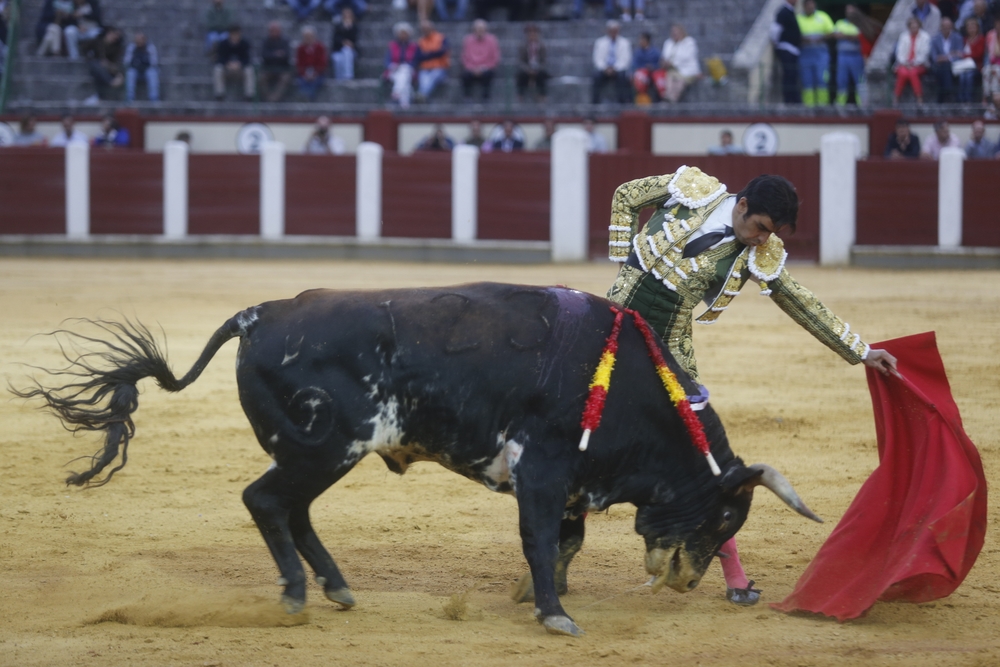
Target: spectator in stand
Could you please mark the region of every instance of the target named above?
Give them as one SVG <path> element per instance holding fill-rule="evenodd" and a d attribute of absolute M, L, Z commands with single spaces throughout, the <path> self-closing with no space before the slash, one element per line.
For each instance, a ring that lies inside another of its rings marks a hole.
<path fill-rule="evenodd" d="M 865 63 L 861 48 L 861 30 L 855 22 L 860 13 L 854 5 L 847 5 L 845 9 L 845 18 L 838 20 L 834 26 L 834 37 L 836 41 L 837 65 L 837 93 L 835 102 L 837 106 L 844 107 L 847 103 L 852 84 L 855 92 L 855 105 L 864 105 L 863 93 L 865 86 Z"/>
<path fill-rule="evenodd" d="M 124 84 L 123 61 L 125 47 L 123 35 L 121 31 L 113 27 L 105 27 L 102 33 L 97 40 L 91 43 L 88 53 L 88 66 L 97 91 L 96 97 L 91 97 L 90 102 L 96 102 L 98 98 L 107 99 Z"/>
<path fill-rule="evenodd" d="M 930 52 L 930 36 L 921 28 L 920 21 L 911 15 L 906 22 L 907 30 L 900 35 L 897 43 L 895 53 L 896 61 L 894 68 L 896 75 L 896 81 L 894 90 L 893 105 L 898 106 L 900 97 L 907 83 L 911 85 L 918 104 L 922 105 L 923 101 L 921 77 L 926 71 Z"/>
<path fill-rule="evenodd" d="M 74 0 L 71 23 L 64 27 L 64 34 L 68 56 L 72 60 L 78 60 L 80 56 L 80 45 L 81 41 L 85 43 L 94 40 L 100 35 L 102 27 L 100 8 L 96 0 Z"/>
<path fill-rule="evenodd" d="M 224 0 L 212 0 L 212 4 L 207 11 L 205 17 L 206 39 L 206 53 L 210 53 L 214 52 L 216 45 L 228 38 L 229 30 L 235 23 L 235 18 L 231 11 L 224 4 Z"/>
<path fill-rule="evenodd" d="M 803 5 L 803 13 L 797 17 L 802 39 L 802 48 L 799 62 L 802 82 L 802 96 L 803 104 L 808 107 L 829 105 L 829 52 L 828 41 L 834 33 L 834 25 L 828 14 L 816 9 L 816 0 L 804 0 Z"/>
<path fill-rule="evenodd" d="M 972 61 L 973 67 L 964 69 L 959 73 L 959 101 L 965 103 L 973 102 L 973 93 L 976 77 L 982 72 L 985 50 L 985 38 L 980 29 L 980 23 L 975 18 L 971 18 L 966 21 L 965 30 L 966 35 L 963 47 L 963 57 Z"/>
<path fill-rule="evenodd" d="M 464 98 L 470 99 L 474 85 L 479 84 L 482 88 L 482 100 L 490 99 L 491 87 L 496 68 L 500 61 L 500 49 L 498 40 L 493 34 L 489 33 L 486 21 L 482 19 L 476 19 L 473 23 L 473 31 L 465 36 L 463 40 L 461 57 L 463 68 L 462 80 Z"/>
<path fill-rule="evenodd" d="M 498 152 L 509 153 L 522 151 L 524 147 L 524 138 L 523 131 L 510 120 L 505 120 L 502 125 L 497 127 L 491 134 L 490 146 L 491 146 L 490 152 Z"/>
<path fill-rule="evenodd" d="M 937 103 L 943 103 L 951 101 L 954 84 L 953 66 L 963 58 L 964 44 L 962 39 L 957 32 L 953 30 L 953 24 L 950 18 L 942 17 L 940 24 L 940 32 L 931 38 L 930 47 L 930 58 L 938 87 Z"/>
<path fill-rule="evenodd" d="M 54 147 L 65 147 L 69 144 L 74 143 L 80 143 L 89 144 L 89 139 L 86 134 L 76 129 L 74 119 L 71 114 L 67 114 L 62 117 L 61 122 L 62 129 L 53 136 L 49 142 L 49 146 Z"/>
<path fill-rule="evenodd" d="M 709 147 L 708 152 L 711 155 L 744 155 L 743 149 L 734 143 L 733 135 L 730 130 L 726 129 L 720 132 L 720 140 L 719 145 Z"/>
<path fill-rule="evenodd" d="M 355 18 L 363 17 L 369 7 L 365 0 L 323 0 L 323 9 L 332 17 L 341 16 L 344 8 L 350 8 Z"/>
<path fill-rule="evenodd" d="M 535 95 L 538 102 L 544 103 L 546 96 L 549 75 L 546 69 L 546 60 L 547 56 L 545 44 L 541 39 L 538 26 L 533 23 L 527 23 L 524 28 L 525 38 L 519 48 L 518 60 L 517 93 L 519 101 L 523 101 L 528 92 L 529 87 L 534 87 Z"/>
<path fill-rule="evenodd" d="M 258 79 L 259 91 L 262 98 L 268 102 L 277 102 L 283 99 L 292 76 L 291 49 L 289 42 L 284 36 L 281 24 L 277 21 L 271 21 L 268 25 L 266 37 L 262 44 L 261 51 L 261 63 Z"/>
<path fill-rule="evenodd" d="M 132 102 L 135 98 L 137 81 L 140 77 L 145 81 L 148 99 L 153 102 L 159 101 L 158 55 L 155 45 L 148 43 L 146 35 L 142 32 L 136 32 L 133 37 L 133 42 L 127 47 L 124 58 L 126 85 L 126 102 Z"/>
<path fill-rule="evenodd" d="M 936 4 L 929 2 L 929 0 L 915 0 L 915 5 L 912 11 L 912 16 L 918 19 L 923 30 L 931 37 L 939 33 L 941 20 L 941 13 Z"/>
<path fill-rule="evenodd" d="M 48 143 L 46 138 L 36 129 L 36 119 L 33 114 L 27 113 L 21 119 L 19 132 L 15 138 L 13 145 L 18 146 L 44 146 Z"/>
<path fill-rule="evenodd" d="M 557 128 L 555 123 L 552 119 L 546 118 L 544 122 L 543 136 L 537 141 L 534 147 L 534 150 L 539 151 L 551 151 L 553 138 Z"/>
<path fill-rule="evenodd" d="M 463 144 L 482 148 L 486 140 L 482 132 L 481 123 L 477 120 L 471 120 L 469 126 L 469 134 L 463 142 Z"/>
<path fill-rule="evenodd" d="M 102 117 L 100 133 L 93 140 L 93 146 L 100 147 L 109 150 L 117 148 L 128 148 L 130 145 L 130 134 L 127 129 L 120 126 L 115 118 L 113 114 L 107 114 Z"/>
<path fill-rule="evenodd" d="M 229 29 L 226 39 L 216 44 L 216 55 L 213 76 L 214 97 L 219 102 L 225 97 L 227 81 L 231 79 L 242 80 L 244 100 L 251 101 L 255 96 L 255 74 L 251 59 L 251 50 L 249 42 L 242 37 L 241 27 L 237 24 L 232 24 Z"/>
<path fill-rule="evenodd" d="M 978 25 L 980 35 L 986 35 L 993 26 L 993 16 L 990 12 L 989 6 L 986 0 L 974 0 L 974 2 L 963 3 L 963 10 L 960 14 L 956 23 L 959 26 L 967 26 L 968 19 L 974 19 Z M 1000 5 L 996 8 L 1000 11 Z"/>
<path fill-rule="evenodd" d="M 436 30 L 434 24 L 430 21 L 422 21 L 420 25 L 421 37 L 418 43 L 417 61 L 418 65 L 418 88 L 417 97 L 418 101 L 426 101 L 431 97 L 435 89 L 447 78 L 450 66 L 450 49 L 447 38 L 440 32 Z"/>
<path fill-rule="evenodd" d="M 36 56 L 55 55 L 62 55 L 63 34 L 66 28 L 73 25 L 73 13 L 75 6 L 72 0 L 54 0 L 51 5 L 47 4 L 39 21 L 40 27 L 44 23 L 36 52 Z"/>
<path fill-rule="evenodd" d="M 633 55 L 633 66 L 632 85 L 636 92 L 636 104 L 643 106 L 660 101 L 661 96 L 660 91 L 664 86 L 665 73 L 660 69 L 661 51 L 651 45 L 651 34 L 647 32 L 642 32 L 639 37 L 638 44 Z"/>
<path fill-rule="evenodd" d="M 616 4 L 615 0 L 603 0 L 604 12 L 604 17 L 607 19 L 613 19 L 616 15 Z M 572 15 L 573 19 L 578 19 L 582 18 L 584 0 L 574 0 Z"/>
<path fill-rule="evenodd" d="M 383 73 L 383 79 L 391 83 L 391 97 L 403 108 L 409 108 L 413 90 L 413 82 L 417 53 L 417 45 L 411 41 L 412 28 L 407 22 L 396 23 L 393 29 L 395 39 L 389 43 L 385 61 L 385 69 Z"/>
<path fill-rule="evenodd" d="M 961 143 L 958 137 L 951 131 L 947 121 L 938 121 L 933 124 L 934 132 L 922 143 L 921 158 L 927 160 L 939 160 L 942 148 L 949 147 L 961 148 Z"/>
<path fill-rule="evenodd" d="M 438 17 L 442 21 L 464 21 L 468 11 L 469 0 L 455 0 L 453 3 L 455 6 L 454 14 L 449 14 L 448 9 L 448 0 L 435 0 L 435 7 Z"/>
<path fill-rule="evenodd" d="M 770 27 L 770 38 L 773 45 L 775 54 L 781 64 L 782 74 L 782 96 L 784 104 L 800 104 L 802 100 L 800 85 L 799 69 L 801 44 L 801 33 L 795 12 L 795 5 L 786 0 L 776 14 L 775 20 Z"/>
<path fill-rule="evenodd" d="M 434 126 L 432 133 L 421 141 L 416 148 L 417 151 L 436 151 L 443 152 L 452 150 L 454 146 L 454 142 L 445 132 L 442 125 L 439 123 Z"/>
<path fill-rule="evenodd" d="M 920 157 L 920 142 L 918 137 L 912 134 L 910 126 L 908 121 L 904 119 L 898 119 L 895 124 L 895 131 L 889 138 L 884 153 L 884 157 L 895 160 L 904 159 L 916 159 Z"/>
<path fill-rule="evenodd" d="M 595 41 L 592 60 L 595 69 L 592 88 L 592 104 L 600 103 L 602 89 L 610 82 L 615 88 L 615 100 L 622 104 L 628 103 L 632 93 L 628 75 L 632 59 L 631 45 L 627 39 L 620 36 L 620 23 L 614 19 L 606 22 L 606 34 Z"/>
<path fill-rule="evenodd" d="M 330 118 L 326 116 L 320 116 L 317 120 L 313 133 L 310 136 L 304 148 L 304 153 L 316 155 L 343 155 L 345 152 L 345 146 L 343 140 L 331 132 L 330 128 L 331 124 Z"/>
<path fill-rule="evenodd" d="M 985 41 L 984 58 L 984 64 L 982 72 L 983 88 L 984 99 L 988 102 L 992 102 L 995 106 L 997 102 L 995 98 L 1000 94 L 1000 14 L 994 20 L 994 28 L 988 33 Z"/>
<path fill-rule="evenodd" d="M 621 12 L 621 22 L 630 22 L 633 18 L 637 21 L 645 21 L 644 12 L 645 0 L 620 0 Z"/>
<path fill-rule="evenodd" d="M 971 136 L 965 147 L 966 157 L 969 159 L 989 159 L 993 157 L 996 148 L 993 143 L 988 140 L 985 135 L 985 125 L 983 121 L 977 119 L 972 124 Z"/>
<path fill-rule="evenodd" d="M 608 146 L 604 137 L 596 129 L 594 120 L 590 118 L 584 119 L 583 129 L 588 136 L 588 153 L 604 153 L 608 152 Z"/>
<path fill-rule="evenodd" d="M 305 22 L 313 12 L 320 7 L 321 0 L 287 0 L 287 3 L 294 13 L 298 22 Z"/>
<path fill-rule="evenodd" d="M 300 92 L 311 102 L 315 101 L 323 84 L 328 62 L 328 56 L 325 46 L 317 39 L 317 30 L 312 26 L 308 25 L 301 28 L 302 40 L 296 51 L 296 63 L 297 81 Z"/>
<path fill-rule="evenodd" d="M 664 88 L 664 98 L 671 103 L 677 103 L 687 88 L 701 76 L 697 44 L 693 37 L 687 35 L 685 29 L 679 24 L 674 24 L 671 28 L 671 36 L 664 43 L 662 51 L 662 67 L 665 71 Z"/>
<path fill-rule="evenodd" d="M 340 21 L 335 23 L 333 32 L 331 48 L 331 55 L 335 79 L 340 80 L 353 80 L 355 75 L 355 63 L 359 52 L 357 47 L 358 29 L 353 8 L 344 5 L 340 14 Z"/>

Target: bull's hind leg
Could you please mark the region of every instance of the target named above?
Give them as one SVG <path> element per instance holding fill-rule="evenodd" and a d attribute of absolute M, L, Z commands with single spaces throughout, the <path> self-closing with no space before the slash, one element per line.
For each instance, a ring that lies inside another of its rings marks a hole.
<path fill-rule="evenodd" d="M 568 568 L 572 560 L 582 547 L 585 530 L 585 515 L 572 519 L 565 519 L 560 523 L 559 550 L 554 574 L 556 591 L 559 596 L 568 594 Z M 534 589 L 531 574 L 527 573 L 519 580 L 512 593 L 513 600 L 518 603 L 534 601 Z"/>
<path fill-rule="evenodd" d="M 305 573 L 296 551 L 300 550 L 319 577 L 323 577 L 328 598 L 332 592 L 339 592 L 333 600 L 341 604 L 353 604 L 347 585 L 332 559 L 313 531 L 308 516 L 308 507 L 313 500 L 348 471 L 349 465 L 328 472 L 311 466 L 309 462 L 303 462 L 293 467 L 274 467 L 244 490 L 243 499 L 262 535 L 278 567 L 284 587 L 282 601 L 288 613 L 297 613 L 303 608 L 306 597 L 306 582 Z"/>

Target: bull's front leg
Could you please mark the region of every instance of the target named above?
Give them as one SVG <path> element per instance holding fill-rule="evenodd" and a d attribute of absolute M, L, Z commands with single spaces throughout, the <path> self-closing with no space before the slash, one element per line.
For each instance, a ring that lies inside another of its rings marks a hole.
<path fill-rule="evenodd" d="M 534 590 L 536 618 L 541 622 L 549 633 L 574 636 L 579 636 L 584 633 L 568 615 L 561 605 L 556 591 L 555 574 L 559 553 L 560 526 L 567 499 L 564 485 L 558 477 L 547 474 L 544 479 L 530 479 L 531 475 L 519 476 L 517 484 L 517 494 L 523 552 L 530 568 Z M 551 473 L 551 467 L 546 471 Z"/>

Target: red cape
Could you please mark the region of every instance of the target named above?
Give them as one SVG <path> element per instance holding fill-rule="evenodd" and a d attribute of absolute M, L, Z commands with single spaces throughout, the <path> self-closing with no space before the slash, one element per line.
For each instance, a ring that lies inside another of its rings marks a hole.
<path fill-rule="evenodd" d="M 821 613 L 843 621 L 863 615 L 877 600 L 923 602 L 948 596 L 963 582 L 983 546 L 986 527 L 987 487 L 979 454 L 963 429 L 959 412 L 953 400 L 933 332 L 875 344 L 897 357 L 900 377 L 886 376 L 867 368 L 867 377 L 873 403 L 880 463 L 861 489 L 842 519 L 800 578 L 793 592 L 783 602 L 770 605 L 777 610 Z"/>

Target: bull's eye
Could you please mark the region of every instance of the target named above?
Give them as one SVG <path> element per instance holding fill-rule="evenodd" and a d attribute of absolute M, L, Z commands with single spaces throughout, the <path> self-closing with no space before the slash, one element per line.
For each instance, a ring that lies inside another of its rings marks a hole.
<path fill-rule="evenodd" d="M 733 516 L 731 511 L 725 511 L 723 514 L 723 521 L 728 522 L 732 519 L 732 515 Z"/>

